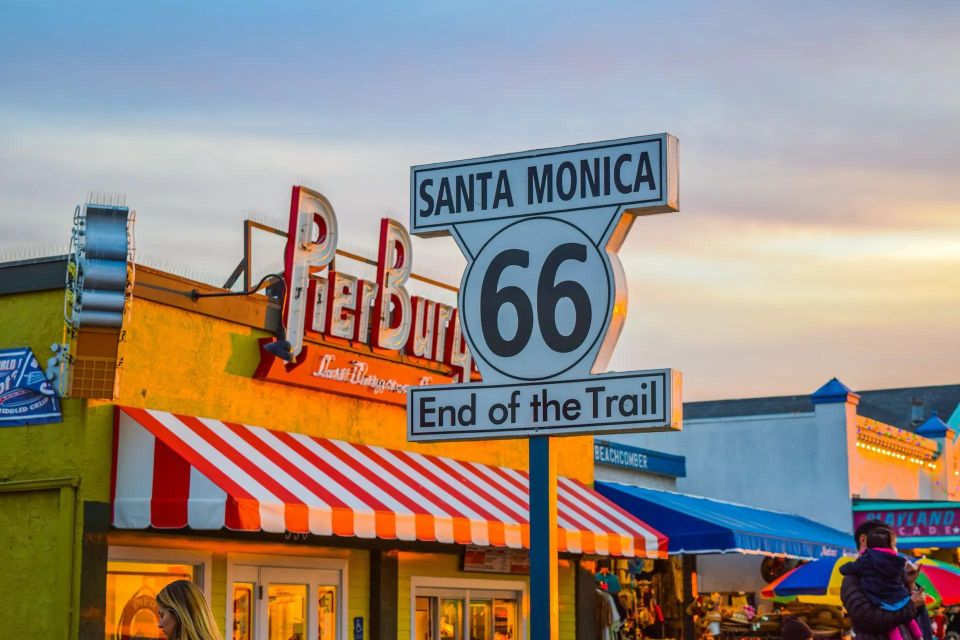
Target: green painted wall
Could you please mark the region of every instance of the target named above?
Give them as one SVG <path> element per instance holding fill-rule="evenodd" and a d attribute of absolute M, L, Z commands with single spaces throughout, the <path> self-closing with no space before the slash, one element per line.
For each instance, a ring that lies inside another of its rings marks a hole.
<path fill-rule="evenodd" d="M 57 620 L 49 614 L 58 609 L 56 588 L 58 568 L 55 535 L 51 535 L 49 519 L 58 513 L 59 493 L 52 491 L 32 491 L 0 494 L 0 573 L 4 577 L 0 582 L 0 602 L 7 603 L 2 607 L 5 612 L 1 636 L 13 638 L 20 637 L 57 638 Z"/>
<path fill-rule="evenodd" d="M 13 637 L 57 637 L 58 618 L 49 614 L 58 610 L 70 615 L 69 637 L 76 637 L 78 632 L 80 573 L 82 557 L 83 500 L 107 502 L 109 498 L 113 416 L 112 404 L 67 400 L 63 404 L 64 421 L 56 424 L 0 428 L 0 569 L 4 576 L 16 575 L 30 583 L 3 581 L 12 592 L 9 597 L 0 590 L 0 602 L 17 603 L 9 609 L 24 614 L 4 623 L 4 632 Z M 63 293 L 58 291 L 0 296 L 0 348 L 30 347 L 43 366 L 50 354 L 50 345 L 61 341 Z M 72 527 L 61 524 L 63 496 L 58 489 L 19 491 L 17 482 L 81 477 L 77 492 Z M 38 618 L 54 626 L 50 633 L 38 633 Z M 44 616 L 29 615 L 35 607 L 47 612 Z"/>

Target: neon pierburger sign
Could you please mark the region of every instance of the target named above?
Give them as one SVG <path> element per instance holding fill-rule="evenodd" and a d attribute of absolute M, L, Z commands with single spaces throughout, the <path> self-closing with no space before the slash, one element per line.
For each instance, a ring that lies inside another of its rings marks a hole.
<path fill-rule="evenodd" d="M 381 218 L 376 278 L 372 281 L 336 270 L 334 261 L 338 239 L 337 219 L 332 206 L 323 195 L 302 186 L 295 186 L 292 191 L 284 274 L 288 292 L 284 313 L 287 336 L 299 364 L 304 347 L 304 339 L 334 338 L 445 365 L 457 381 L 468 380 L 474 367 L 473 360 L 461 331 L 459 315 L 455 307 L 408 293 L 406 285 L 412 273 L 412 247 L 409 233 L 400 222 L 387 218 Z M 328 373 L 331 362 L 328 358 L 323 366 Z"/>

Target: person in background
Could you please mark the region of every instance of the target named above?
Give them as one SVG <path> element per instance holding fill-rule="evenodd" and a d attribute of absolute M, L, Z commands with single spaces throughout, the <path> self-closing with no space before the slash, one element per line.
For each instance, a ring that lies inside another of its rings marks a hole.
<path fill-rule="evenodd" d="M 898 611 L 886 611 L 875 606 L 863 591 L 859 575 L 844 575 L 841 587 L 841 600 L 850 618 L 857 640 L 887 640 L 887 633 L 892 629 L 908 623 L 917 616 L 918 607 L 924 607 L 924 595 L 922 591 L 914 592 L 909 602 Z M 866 539 L 869 532 L 878 527 L 886 527 L 885 523 L 869 519 L 858 526 L 854 535 L 855 542 L 861 552 L 866 550 Z"/>
<path fill-rule="evenodd" d="M 885 527 L 874 527 L 866 536 L 866 548 L 855 562 L 840 566 L 840 573 L 845 576 L 852 575 L 859 575 L 862 590 L 876 607 L 888 611 L 899 611 L 910 603 L 912 587 L 908 591 L 907 578 L 907 560 L 899 555 L 895 549 L 895 537 L 892 529 Z M 914 617 L 904 624 L 912 640 L 925 640 L 918 622 Z M 889 640 L 904 640 L 898 625 L 887 632 Z M 917 567 L 913 564 L 913 583 L 915 584 Z"/>
<path fill-rule="evenodd" d="M 788 616 L 783 619 L 781 631 L 781 636 L 782 640 L 812 640 L 813 636 L 811 629 L 800 619 L 792 616 Z"/>
<path fill-rule="evenodd" d="M 915 620 L 921 631 L 923 640 L 934 640 L 932 621 L 926 606 L 920 606 Z M 912 593 L 920 588 L 916 583 L 919 573 L 919 566 L 913 562 L 907 562 L 905 569 L 905 582 L 909 592 Z"/>
<path fill-rule="evenodd" d="M 223 640 L 214 622 L 213 616 L 201 590 L 192 582 L 187 580 L 178 580 L 169 584 L 160 591 L 156 598 L 159 620 L 158 626 L 164 634 L 167 640 Z"/>
<path fill-rule="evenodd" d="M 946 632 L 947 619 L 944 607 L 941 606 L 936 609 L 935 615 L 931 616 L 931 632 L 935 640 L 944 640 Z"/>

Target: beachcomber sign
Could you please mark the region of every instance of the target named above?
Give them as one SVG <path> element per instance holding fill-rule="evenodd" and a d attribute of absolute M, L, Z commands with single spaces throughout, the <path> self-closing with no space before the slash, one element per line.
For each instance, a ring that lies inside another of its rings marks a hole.
<path fill-rule="evenodd" d="M 674 477 L 686 477 L 684 457 L 597 439 L 594 443 L 594 462 L 597 464 Z"/>

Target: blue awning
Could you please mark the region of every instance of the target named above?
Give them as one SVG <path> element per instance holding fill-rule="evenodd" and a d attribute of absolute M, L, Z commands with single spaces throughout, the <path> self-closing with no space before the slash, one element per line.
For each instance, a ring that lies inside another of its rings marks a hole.
<path fill-rule="evenodd" d="M 596 481 L 595 487 L 597 491 L 649 525 L 669 537 L 669 554 L 697 554 L 738 553 L 784 556 L 802 559 L 814 559 L 823 556 L 834 556 L 855 551 L 852 535 L 826 526 L 800 516 L 684 494 L 649 489 L 622 484 Z"/>

